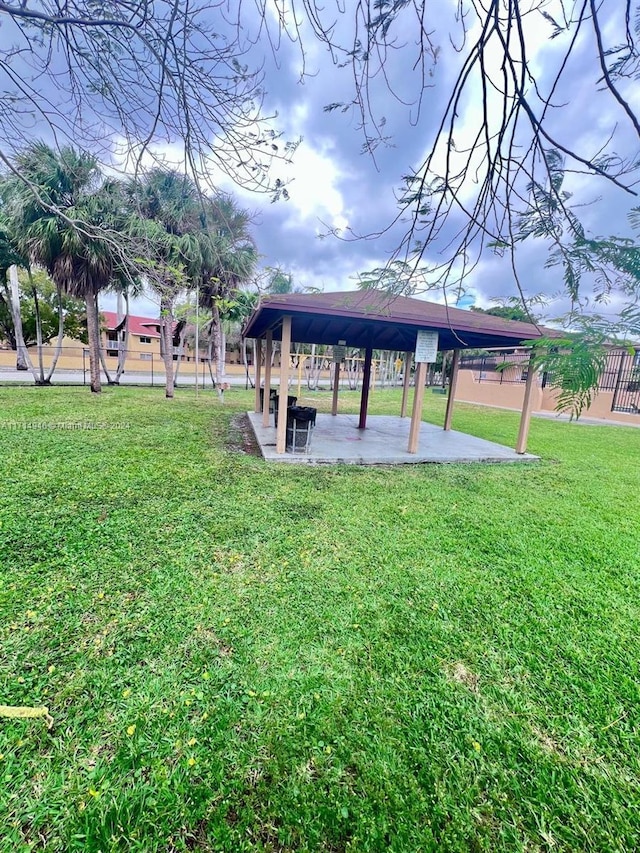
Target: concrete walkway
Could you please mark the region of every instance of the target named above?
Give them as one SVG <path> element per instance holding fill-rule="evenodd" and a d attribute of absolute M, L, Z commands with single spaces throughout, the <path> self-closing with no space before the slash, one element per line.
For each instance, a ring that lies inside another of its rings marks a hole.
<path fill-rule="evenodd" d="M 297 464 L 336 464 L 389 465 L 422 463 L 529 462 L 539 458 L 530 454 L 518 455 L 513 449 L 457 431 L 445 431 L 441 428 L 422 422 L 421 427 L 419 452 L 414 455 L 407 452 L 410 419 L 387 416 L 368 416 L 366 431 L 357 430 L 358 416 L 345 414 L 334 416 L 323 414 L 317 415 L 317 423 L 312 435 L 310 453 L 276 453 L 276 432 L 274 427 L 262 427 L 262 414 L 249 412 L 248 416 L 263 456 L 266 460 Z"/>

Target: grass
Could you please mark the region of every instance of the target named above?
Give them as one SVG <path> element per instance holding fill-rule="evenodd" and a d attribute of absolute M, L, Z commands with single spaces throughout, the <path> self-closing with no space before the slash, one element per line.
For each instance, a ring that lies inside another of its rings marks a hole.
<path fill-rule="evenodd" d="M 223 408 L 211 396 L 182 391 L 170 404 L 157 389 L 109 389 L 96 399 L 84 389 L 0 389 L 0 685 L 0 705 L 47 705 L 55 721 L 50 731 L 42 720 L 0 720 L 0 851 L 66 851 L 636 851 L 640 845 L 640 511 L 639 430 L 533 420 L 529 448 L 544 461 L 526 466 L 421 466 L 392 469 L 279 466 L 239 452 L 233 416 L 250 405 L 250 394 L 232 389 Z M 516 414 L 460 405 L 453 427 L 512 445 L 517 431 Z M 400 391 L 375 392 L 371 411 L 397 412 Z M 87 430 L 15 428 L 65 422 L 94 422 L 106 428 Z M 441 423 L 444 401 L 428 394 L 426 419 Z"/>

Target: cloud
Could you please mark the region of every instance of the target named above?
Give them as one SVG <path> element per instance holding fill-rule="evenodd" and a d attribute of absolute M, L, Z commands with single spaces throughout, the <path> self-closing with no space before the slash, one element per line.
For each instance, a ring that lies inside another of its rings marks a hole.
<path fill-rule="evenodd" d="M 404 17 L 397 32 L 396 49 L 388 51 L 384 73 L 371 81 L 371 112 L 376 119 L 384 119 L 382 130 L 389 138 L 375 150 L 375 159 L 362 151 L 363 135 L 358 109 L 324 111 L 327 103 L 349 104 L 355 94 L 352 68 L 338 66 L 324 46 L 312 36 L 308 24 L 302 25 L 303 47 L 283 33 L 275 54 L 266 37 L 256 46 L 254 56 L 265 67 L 265 112 L 277 114 L 275 122 L 286 139 L 303 138 L 292 165 L 277 171 L 287 181 L 291 200 L 270 204 L 267 199 L 246 193 L 216 173 L 215 180 L 224 189 L 233 191 L 243 205 L 255 212 L 255 237 L 264 263 L 292 272 L 297 283 L 332 289 L 353 289 L 355 273 L 385 264 L 404 236 L 409 223 L 396 219 L 402 176 L 420 165 L 432 142 L 464 55 L 451 49 L 449 39 L 457 3 L 430 9 L 429 25 L 440 53 L 437 65 L 423 79 L 415 63 L 418 42 L 412 17 Z M 577 41 L 571 63 L 547 113 L 550 131 L 561 142 L 594 154 L 612 131 L 616 149 L 624 156 L 634 156 L 639 144 L 634 133 L 626 129 L 623 113 L 606 93 L 598 90 L 599 67 L 595 58 L 593 37 L 586 34 Z M 567 174 L 566 185 L 587 227 L 595 234 L 628 233 L 626 215 L 635 199 L 590 176 Z M 569 35 L 549 39 L 551 26 L 539 13 L 529 12 L 523 17 L 529 58 L 543 91 L 549 91 Z M 486 253 L 470 277 L 467 286 L 475 291 L 480 305 L 518 293 L 509 258 Z M 543 291 L 552 297 L 562 289 L 561 270 L 544 268 L 548 250 L 540 243 L 531 243 L 518 248 L 517 267 L 521 283 L 529 295 Z M 460 107 L 456 146 L 462 148 L 472 145 L 480 115 L 480 80 L 476 80 Z M 615 43 L 621 11 L 615 0 L 605 0 L 602 10 L 607 43 Z M 336 17 L 335 39 L 346 45 L 353 36 L 350 15 L 336 16 L 332 3 L 326 3 L 324 15 Z M 462 212 L 452 208 L 447 238 L 465 223 Z M 494 82 L 499 76 L 501 58 L 497 49 L 488 69 Z M 342 238 L 318 236 L 333 228 L 340 229 Z M 278 22 L 272 8 L 271 33 L 278 37 Z M 429 257 L 438 260 L 441 246 L 429 246 Z M 560 21 L 562 15 L 552 2 L 546 8 Z M 465 188 L 464 201 L 472 198 L 474 186 Z M 379 235 L 370 239 L 352 240 L 351 235 Z M 491 105 L 494 109 L 498 98 L 491 94 Z M 474 29 L 470 30 L 467 45 L 473 41 Z M 550 310 L 565 306 L 561 299 Z M 419 116 L 417 95 L 422 98 Z"/>

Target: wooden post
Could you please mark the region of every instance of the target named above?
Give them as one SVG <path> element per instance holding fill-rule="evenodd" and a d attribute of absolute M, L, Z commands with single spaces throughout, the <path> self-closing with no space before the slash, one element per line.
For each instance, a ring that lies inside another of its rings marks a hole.
<path fill-rule="evenodd" d="M 459 368 L 460 354 L 460 349 L 453 350 L 454 351 L 451 369 L 451 377 L 450 382 L 444 422 L 444 430 L 447 431 L 451 429 L 451 425 L 456 389 Z"/>
<path fill-rule="evenodd" d="M 519 454 L 524 454 L 526 451 L 531 415 L 533 392 L 537 372 L 534 367 L 534 359 L 532 354 L 529 361 L 527 380 L 525 386 L 523 405 L 518 436 L 515 451 Z"/>
<path fill-rule="evenodd" d="M 369 389 L 371 377 L 372 355 L 372 347 L 367 347 L 365 351 L 365 358 L 363 370 L 363 381 L 358 429 L 366 429 L 366 424 L 369 395 Z"/>
<path fill-rule="evenodd" d="M 282 321 L 282 329 L 280 363 L 279 405 L 278 410 L 277 435 L 276 450 L 279 455 L 285 452 L 286 444 L 287 404 L 290 354 L 291 344 L 291 330 L 292 320 L 291 315 L 285 315 Z"/>
<path fill-rule="evenodd" d="M 263 419 L 262 421 L 263 427 L 269 427 L 270 392 L 271 388 L 271 366 L 273 346 L 273 335 L 272 331 L 268 331 L 266 335 L 265 375 L 263 402 Z"/>
<path fill-rule="evenodd" d="M 428 366 L 426 362 L 420 362 L 416 364 L 415 377 L 415 386 L 413 406 L 408 445 L 408 453 L 416 453 L 418 449 L 420 428 L 422 420 L 422 411 L 426 377 Z"/>
<path fill-rule="evenodd" d="M 412 353 L 406 351 L 404 361 L 403 389 L 400 418 L 406 417 L 406 413 L 410 383 L 412 358 Z"/>
<path fill-rule="evenodd" d="M 332 402 L 332 409 L 331 413 L 333 417 L 337 415 L 339 387 L 341 363 L 337 361 L 334 365 L 334 382 Z"/>
<path fill-rule="evenodd" d="M 262 341 L 258 338 L 255 342 L 255 358 L 256 362 L 255 367 L 255 412 L 259 413 L 262 409 L 260 401 L 261 373 L 262 347 Z"/>

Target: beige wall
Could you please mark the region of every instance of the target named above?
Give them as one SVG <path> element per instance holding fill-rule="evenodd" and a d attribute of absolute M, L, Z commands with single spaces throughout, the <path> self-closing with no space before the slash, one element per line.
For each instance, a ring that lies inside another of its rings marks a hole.
<path fill-rule="evenodd" d="M 521 410 L 524 398 L 524 382 L 519 383 L 479 382 L 477 371 L 467 370 L 460 370 L 456 392 L 456 400 Z M 625 423 L 640 424 L 640 415 L 611 411 L 614 391 L 600 391 L 589 409 L 581 416 Z M 533 391 L 533 412 L 555 412 L 556 399 L 558 392 L 550 388 L 542 389 L 539 384 Z"/>
<path fill-rule="evenodd" d="M 468 370 L 459 370 L 456 394 L 456 399 L 467 402 L 474 402 L 501 407 L 521 410 L 523 405 L 525 382 L 509 383 L 504 383 L 484 381 L 480 382 L 476 371 Z M 533 411 L 539 410 L 542 406 L 542 390 L 538 384 L 533 391 Z"/>
<path fill-rule="evenodd" d="M 614 395 L 614 391 L 600 391 L 596 396 L 591 406 L 583 414 L 584 417 L 596 418 L 624 423 L 640 424 L 640 414 L 636 414 L 623 412 L 612 412 L 611 409 Z M 543 411 L 555 411 L 555 403 L 558 391 L 550 388 L 546 388 L 543 393 Z"/>

